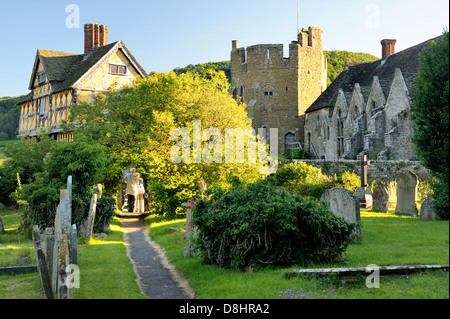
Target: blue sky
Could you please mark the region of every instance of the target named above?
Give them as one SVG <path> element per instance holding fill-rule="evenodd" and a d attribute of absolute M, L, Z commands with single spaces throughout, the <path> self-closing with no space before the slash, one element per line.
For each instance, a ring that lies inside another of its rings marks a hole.
<path fill-rule="evenodd" d="M 148 1 L 130 0 L 121 1 L 113 0 L 68 0 L 12 1 L 0 0 L 0 96 L 15 96 L 28 93 L 28 85 L 37 48 L 76 53 L 83 53 L 84 37 L 83 25 L 88 22 L 106 24 L 109 30 L 109 43 L 122 39 L 146 71 L 168 71 L 191 64 L 229 60 L 232 40 L 239 40 L 241 46 L 268 43 L 278 43 L 287 45 L 297 37 L 297 0 L 230 0 L 226 1 L 208 0 L 152 0 Z M 300 0 L 300 27 L 316 26 L 323 30 L 324 50 L 344 50 L 370 53 L 380 58 L 381 52 L 380 40 L 387 38 L 397 39 L 397 52 L 441 34 L 444 28 L 449 26 L 449 0 L 342 0 L 338 1 L 324 0 Z M 80 28 L 66 26 L 66 19 L 73 17 L 74 11 L 65 12 L 69 4 L 75 4 L 79 10 Z"/>

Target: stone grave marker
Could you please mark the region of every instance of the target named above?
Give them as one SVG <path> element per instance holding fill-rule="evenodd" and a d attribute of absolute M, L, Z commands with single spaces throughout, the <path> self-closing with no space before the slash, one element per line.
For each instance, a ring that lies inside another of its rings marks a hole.
<path fill-rule="evenodd" d="M 3 223 L 0 215 L 0 234 L 3 234 L 5 232 Z"/>
<path fill-rule="evenodd" d="M 67 279 L 68 275 L 66 271 L 67 266 L 71 264 L 70 257 L 70 248 L 69 240 L 67 234 L 64 234 L 61 240 L 59 245 L 58 256 L 58 266 L 57 271 L 58 275 L 57 282 L 57 293 L 58 299 L 72 299 L 72 289 L 67 284 Z"/>
<path fill-rule="evenodd" d="M 372 192 L 370 188 L 368 185 L 367 168 L 370 164 L 370 160 L 367 160 L 367 156 L 365 153 L 361 158 L 361 187 L 358 188 L 356 192 L 356 197 L 360 203 L 361 207 L 368 208 L 372 206 Z"/>
<path fill-rule="evenodd" d="M 42 299 L 54 299 L 53 291 L 52 289 L 51 278 L 48 269 L 48 265 L 46 261 L 45 255 L 41 243 L 39 226 L 35 225 L 32 232 L 34 250 L 37 263 L 38 270 L 41 282 L 41 295 Z"/>
<path fill-rule="evenodd" d="M 434 199 L 431 197 L 429 198 L 428 198 L 422 203 L 420 213 L 420 219 L 423 220 L 441 220 L 441 218 L 436 214 L 434 209 L 433 204 Z"/>
<path fill-rule="evenodd" d="M 52 285 L 54 290 L 58 290 L 59 264 L 59 250 L 61 241 L 63 237 L 70 238 L 71 236 L 71 218 L 69 200 L 69 192 L 66 188 L 60 191 L 60 202 L 57 208 L 55 219 L 55 236 L 53 254 L 52 281 Z"/>
<path fill-rule="evenodd" d="M 330 205 L 330 209 L 336 217 L 337 216 L 342 217 L 346 221 L 350 223 L 359 222 L 360 220 L 360 203 L 358 199 L 354 196 L 352 192 L 342 188 L 333 188 L 325 190 L 325 192 L 319 201 L 327 201 Z M 361 241 L 362 235 L 360 226 L 356 230 L 356 234 Z"/>
<path fill-rule="evenodd" d="M 50 277 L 51 278 L 52 278 L 53 268 L 53 259 L 54 255 L 53 253 L 55 237 L 54 234 L 54 229 L 53 227 L 50 227 L 46 228 L 43 235 L 42 246 L 43 252 L 44 252 L 47 264 Z"/>
<path fill-rule="evenodd" d="M 193 229 L 192 220 L 192 210 L 195 206 L 195 204 L 193 200 L 191 200 L 191 202 L 181 204 L 185 207 L 186 211 L 186 230 L 185 235 L 186 239 L 185 242 L 185 246 L 183 254 L 184 257 L 188 257 L 193 256 L 194 252 L 193 249 L 192 238 L 195 234 L 195 230 Z"/>
<path fill-rule="evenodd" d="M 395 214 L 402 215 L 418 216 L 418 210 L 416 204 L 417 192 L 418 182 L 418 178 L 416 174 L 409 170 L 406 170 L 397 180 L 397 203 L 395 211 Z"/>
<path fill-rule="evenodd" d="M 86 232 L 86 241 L 87 245 L 89 243 L 92 236 L 94 223 L 95 219 L 96 210 L 97 200 L 97 194 L 95 193 L 93 193 L 91 200 L 88 217 Z"/>
<path fill-rule="evenodd" d="M 71 254 L 72 264 L 78 265 L 77 264 L 77 229 L 76 224 L 74 224 L 72 225 L 71 244 Z"/>
<path fill-rule="evenodd" d="M 373 193 L 373 210 L 381 212 L 386 213 L 388 212 L 389 204 L 389 190 L 385 182 L 380 182 L 376 188 Z"/>

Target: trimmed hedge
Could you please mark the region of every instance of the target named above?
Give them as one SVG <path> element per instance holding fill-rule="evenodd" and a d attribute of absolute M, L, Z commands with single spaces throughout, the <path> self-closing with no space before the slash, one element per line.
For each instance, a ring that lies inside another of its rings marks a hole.
<path fill-rule="evenodd" d="M 278 187 L 269 186 L 263 179 L 246 187 L 235 188 L 227 192 L 217 188 L 211 200 L 200 200 L 193 211 L 193 225 L 199 229 L 195 244 L 201 255 L 210 263 L 223 268 L 234 268 L 243 269 L 271 264 L 284 266 L 296 264 L 306 265 L 310 263 L 332 262 L 341 256 L 353 238 L 351 234 L 356 225 L 347 223 L 344 219 L 334 216 L 326 206 L 308 198 L 282 190 Z"/>

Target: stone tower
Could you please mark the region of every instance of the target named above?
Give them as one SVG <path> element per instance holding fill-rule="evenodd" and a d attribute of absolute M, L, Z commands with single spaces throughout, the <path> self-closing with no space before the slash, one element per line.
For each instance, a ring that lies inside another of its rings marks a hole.
<path fill-rule="evenodd" d="M 248 114 L 252 121 L 254 129 L 265 128 L 268 133 L 270 128 L 278 128 L 278 142 L 280 155 L 286 150 L 299 148 L 304 146 L 304 115 L 306 110 L 319 96 L 327 87 L 327 62 L 322 50 L 322 29 L 315 27 L 301 29 L 297 41 L 292 41 L 289 47 L 288 57 L 284 55 L 283 44 L 263 44 L 240 48 L 237 40 L 232 41 L 231 62 L 232 88 L 234 96 L 240 96 L 248 108 Z"/>

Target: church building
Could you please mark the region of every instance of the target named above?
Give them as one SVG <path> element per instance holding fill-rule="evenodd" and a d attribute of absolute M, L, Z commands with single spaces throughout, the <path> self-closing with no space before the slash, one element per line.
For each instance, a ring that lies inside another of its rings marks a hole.
<path fill-rule="evenodd" d="M 392 39 L 381 40 L 382 59 L 373 62 L 356 64 L 347 67 L 306 111 L 305 122 L 305 142 L 304 146 L 312 158 L 331 160 L 348 159 L 360 159 L 363 154 L 374 160 L 417 160 L 415 146 L 412 140 L 414 134 L 415 126 L 412 117 L 414 110 L 414 95 L 416 88 L 416 79 L 418 72 L 420 54 L 425 50 L 431 51 L 431 43 L 443 37 L 439 36 L 399 52 L 395 53 L 396 40 Z"/>

